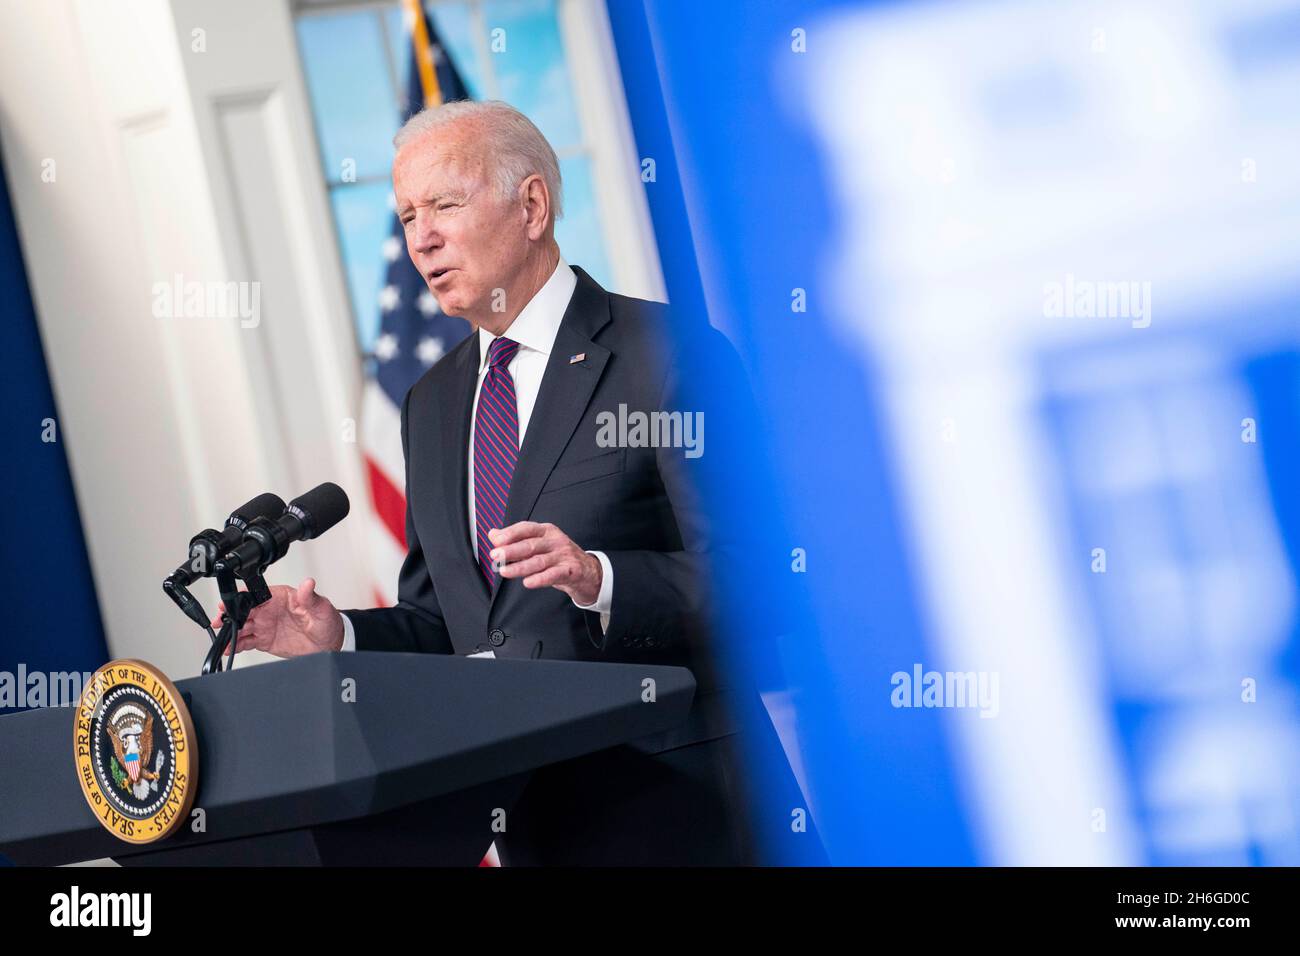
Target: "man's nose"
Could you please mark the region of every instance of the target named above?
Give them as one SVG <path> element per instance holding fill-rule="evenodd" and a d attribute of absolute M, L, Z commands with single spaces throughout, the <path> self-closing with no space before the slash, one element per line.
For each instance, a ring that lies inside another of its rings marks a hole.
<path fill-rule="evenodd" d="M 432 216 L 426 215 L 423 210 L 416 214 L 413 226 L 412 246 L 415 251 L 422 253 L 428 253 L 440 248 L 443 242 L 442 236 L 435 226 Z"/>

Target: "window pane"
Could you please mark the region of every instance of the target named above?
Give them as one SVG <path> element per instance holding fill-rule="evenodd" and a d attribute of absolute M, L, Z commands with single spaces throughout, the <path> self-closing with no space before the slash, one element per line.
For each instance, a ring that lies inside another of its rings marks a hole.
<path fill-rule="evenodd" d="M 582 141 L 553 0 L 491 0 L 482 4 L 489 45 L 492 41 L 493 29 L 504 29 L 505 52 L 491 54 L 492 64 L 496 74 L 500 98 L 524 112 L 538 127 L 557 151 Z"/>
<path fill-rule="evenodd" d="M 449 49 L 454 63 L 472 98 L 477 99 L 487 98 L 483 65 L 480 58 L 480 49 L 475 40 L 468 4 L 460 2 L 440 2 L 430 7 L 430 15 L 435 27 L 444 43 Z"/>
<path fill-rule="evenodd" d="M 357 177 L 388 176 L 392 157 L 391 139 L 399 121 L 396 92 L 393 88 L 378 18 L 373 11 L 353 12 L 305 16 L 296 21 L 299 43 L 321 148 L 325 176 L 330 183 L 341 180 L 344 160 L 355 160 Z"/>
<path fill-rule="evenodd" d="M 388 204 L 391 187 L 387 182 L 338 186 L 331 190 L 331 198 L 357 331 L 358 343 L 365 353 L 372 352 L 379 326 L 378 296 L 384 281 L 388 263 L 384 256 L 385 243 L 392 233 L 393 214 Z M 398 255 L 407 256 L 404 244 L 398 251 Z"/>
<path fill-rule="evenodd" d="M 575 157 L 561 161 L 561 173 L 564 185 L 564 216 L 556 225 L 556 236 L 563 255 L 570 264 L 579 265 L 607 290 L 613 287 L 613 279 L 606 255 L 604 239 L 596 207 L 590 163 L 586 157 Z"/>

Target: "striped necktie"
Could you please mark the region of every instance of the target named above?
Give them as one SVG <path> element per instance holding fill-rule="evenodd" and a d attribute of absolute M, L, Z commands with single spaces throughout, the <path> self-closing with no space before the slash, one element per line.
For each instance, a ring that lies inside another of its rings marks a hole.
<path fill-rule="evenodd" d="M 489 367 L 480 391 L 475 423 L 474 446 L 474 476 L 475 514 L 478 562 L 490 588 L 495 584 L 498 576 L 489 555 L 493 546 L 488 537 L 488 530 L 504 526 L 511 483 L 519 447 L 519 426 L 515 386 L 507 365 L 519 349 L 518 343 L 499 336 L 491 344 L 488 351 Z"/>

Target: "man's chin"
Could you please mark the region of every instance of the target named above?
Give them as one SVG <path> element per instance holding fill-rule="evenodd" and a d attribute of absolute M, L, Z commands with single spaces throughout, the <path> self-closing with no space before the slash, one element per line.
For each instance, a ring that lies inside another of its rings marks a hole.
<path fill-rule="evenodd" d="M 475 323 L 474 316 L 478 314 L 468 297 L 463 297 L 453 294 L 448 294 L 445 298 L 439 301 L 440 310 L 447 316 L 462 318 L 471 323 Z"/>
<path fill-rule="evenodd" d="M 440 311 L 446 315 L 454 317 L 464 317 L 466 309 L 466 305 L 460 297 L 450 293 L 440 297 L 435 295 L 435 299 L 438 303 Z"/>

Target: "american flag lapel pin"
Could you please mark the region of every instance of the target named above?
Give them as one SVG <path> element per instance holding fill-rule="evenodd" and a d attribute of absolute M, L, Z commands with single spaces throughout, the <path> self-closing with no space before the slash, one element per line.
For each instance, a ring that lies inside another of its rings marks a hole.
<path fill-rule="evenodd" d="M 570 356 L 569 361 L 570 365 L 585 361 L 586 357 L 585 351 L 574 355 Z"/>

